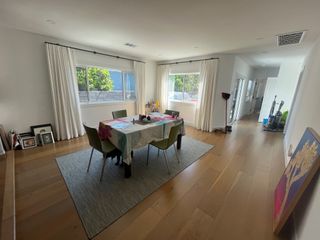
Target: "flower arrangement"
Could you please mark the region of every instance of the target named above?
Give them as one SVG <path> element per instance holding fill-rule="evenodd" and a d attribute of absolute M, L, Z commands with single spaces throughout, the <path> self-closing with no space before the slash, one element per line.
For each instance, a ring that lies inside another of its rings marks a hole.
<path fill-rule="evenodd" d="M 146 113 L 153 112 L 159 112 L 160 110 L 160 104 L 159 100 L 153 101 L 155 100 L 150 100 L 152 101 L 148 101 L 148 102 L 145 107 L 146 107 Z"/>

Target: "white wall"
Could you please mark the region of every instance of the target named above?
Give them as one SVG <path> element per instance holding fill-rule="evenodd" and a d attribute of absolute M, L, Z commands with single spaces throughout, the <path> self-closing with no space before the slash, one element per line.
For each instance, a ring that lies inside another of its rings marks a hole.
<path fill-rule="evenodd" d="M 320 61 L 320 42 L 318 41 L 317 45 L 311 50 L 310 54 L 307 58 L 304 71 L 296 97 L 294 105 L 292 108 L 292 113 L 291 118 L 288 124 L 287 131 L 285 137 L 285 145 L 286 151 L 289 147 L 291 143 L 294 150 L 297 145 L 306 127 L 311 127 L 320 134 L 320 113 L 319 109 L 320 97 L 319 90 L 320 92 L 320 67 L 319 69 Z M 295 211 L 296 233 L 297 239 L 308 240 L 318 239 L 320 232 L 319 226 L 320 218 L 320 179 L 318 175 L 314 182 L 309 194 L 308 198 L 303 201 L 300 205 L 306 207 L 297 209 L 301 211 Z"/>
<path fill-rule="evenodd" d="M 259 98 L 263 97 L 267 81 L 268 78 L 277 78 L 279 73 L 280 67 L 254 67 L 253 70 L 252 74 L 252 78 L 258 82 L 258 88 L 257 92 L 256 97 Z"/>
<path fill-rule="evenodd" d="M 252 98 L 248 101 L 245 100 L 246 92 L 249 80 L 252 80 L 252 67 L 239 57 L 235 57 L 235 61 L 234 65 L 232 81 L 231 90 L 231 95 L 235 94 L 234 91 L 233 92 L 236 82 L 236 80 L 241 78 L 245 80 L 243 88 L 243 93 L 239 100 L 240 102 L 237 118 L 240 119 L 244 116 L 250 114 L 250 110 L 252 102 Z M 231 102 L 229 99 L 229 111 L 230 113 Z M 232 96 L 229 98 L 232 99 Z"/>
<path fill-rule="evenodd" d="M 151 61 L 147 61 L 145 65 L 145 80 L 146 84 L 145 88 L 146 94 L 146 104 L 148 101 L 155 100 L 156 94 L 156 70 L 157 66 L 156 62 Z"/>
<path fill-rule="evenodd" d="M 88 125 L 93 127 L 97 127 L 98 126 L 100 121 L 105 120 L 112 119 L 112 111 L 115 111 L 121 109 L 126 109 L 128 115 L 134 115 L 135 113 L 135 102 L 133 101 L 130 101 L 126 102 L 107 103 L 89 104 L 81 104 L 81 111 L 82 121 Z"/>
<path fill-rule="evenodd" d="M 39 35 L 4 28 L 0 28 L 0 121 L 6 129 L 15 129 L 21 132 L 30 131 L 30 126 L 33 125 L 47 123 L 53 123 L 53 117 L 50 86 L 48 76 L 48 71 L 44 41 L 49 39 Z"/>
<path fill-rule="evenodd" d="M 221 93 L 224 92 L 230 93 L 233 79 L 233 72 L 235 61 L 235 56 L 233 55 L 222 55 L 221 54 L 218 66 L 218 72 L 216 86 L 214 101 L 214 115 L 213 113 L 214 128 L 223 128 L 225 125 L 225 100 L 222 98 Z M 228 115 L 226 116 L 229 116 L 230 109 L 230 105 L 228 107 Z M 230 104 L 230 100 L 229 103 Z"/>
<path fill-rule="evenodd" d="M 0 122 L 4 125 L 7 130 L 12 128 L 20 132 L 30 131 L 30 126 L 34 125 L 54 122 L 47 62 L 44 41 L 58 42 L 64 44 L 73 45 L 90 49 L 90 47 L 55 39 L 50 37 L 40 35 L 12 29 L 0 27 Z M 133 108 L 133 102 L 119 103 L 117 105 L 105 104 L 81 106 L 83 120 L 91 124 L 98 122 L 100 118 L 104 119 L 111 116 L 111 111 L 121 108 L 126 108 L 130 114 Z M 120 66 L 124 69 L 132 68 L 132 62 L 80 52 L 76 52 L 76 61 L 80 63 L 88 63 L 93 65 L 108 66 Z M 156 75 L 156 63 L 150 61 L 146 63 L 146 100 L 154 98 Z M 103 50 L 95 49 L 99 51 L 107 52 Z"/>
<path fill-rule="evenodd" d="M 281 64 L 278 76 L 277 78 L 268 78 L 265 90 L 261 111 L 260 110 L 259 122 L 262 122 L 264 118 L 268 118 L 271 106 L 275 95 L 277 95 L 277 102 L 284 101 L 284 104 L 281 110 L 282 112 L 290 110 L 293 98 L 298 81 L 303 65 L 304 59 L 299 58 L 295 59 L 288 59 Z M 275 112 L 278 108 L 278 105 L 275 106 Z"/>

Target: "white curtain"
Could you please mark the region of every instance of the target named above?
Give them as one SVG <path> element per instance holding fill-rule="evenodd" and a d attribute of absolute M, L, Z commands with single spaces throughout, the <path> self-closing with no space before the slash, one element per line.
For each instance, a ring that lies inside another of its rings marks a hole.
<path fill-rule="evenodd" d="M 145 63 L 134 61 L 134 68 L 136 83 L 135 87 L 136 91 L 136 114 L 145 114 Z"/>
<path fill-rule="evenodd" d="M 168 102 L 169 78 L 168 80 L 169 74 L 169 66 L 167 65 L 158 65 L 157 70 L 157 100 L 159 100 L 160 104 L 160 111 L 163 112 L 168 108 Z"/>
<path fill-rule="evenodd" d="M 54 113 L 55 127 L 57 140 L 64 140 L 84 135 L 82 124 L 80 110 L 80 106 L 76 76 L 75 71 L 75 66 L 73 56 L 71 49 L 50 44 L 46 44 L 46 48 L 48 61 L 50 80 Z"/>
<path fill-rule="evenodd" d="M 214 98 L 216 79 L 217 74 L 218 60 L 209 60 L 207 61 L 202 61 L 201 64 L 200 76 L 199 91 L 199 100 L 196 107 L 195 125 L 197 129 L 200 129 L 204 131 L 209 131 L 209 132 L 213 131 L 213 112 Z"/>

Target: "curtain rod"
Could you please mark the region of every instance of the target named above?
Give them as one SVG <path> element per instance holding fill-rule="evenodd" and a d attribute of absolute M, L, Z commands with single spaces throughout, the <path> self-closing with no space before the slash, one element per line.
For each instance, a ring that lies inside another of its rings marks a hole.
<path fill-rule="evenodd" d="M 45 44 L 49 44 L 59 46 L 68 48 L 80 51 L 96 54 L 106 56 L 115 58 L 119 59 L 123 59 L 126 60 L 139 62 L 144 63 L 143 61 L 129 58 L 119 56 L 110 54 L 103 53 L 99 52 L 86 49 L 84 49 L 76 47 L 64 45 L 58 43 L 54 43 L 45 41 Z"/>
<path fill-rule="evenodd" d="M 200 61 L 211 60 L 218 59 L 219 61 L 219 58 L 215 57 L 210 58 L 201 59 L 191 60 L 181 61 L 169 63 L 162 63 L 157 65 L 171 65 L 175 64 L 188 63 L 196 62 Z"/>

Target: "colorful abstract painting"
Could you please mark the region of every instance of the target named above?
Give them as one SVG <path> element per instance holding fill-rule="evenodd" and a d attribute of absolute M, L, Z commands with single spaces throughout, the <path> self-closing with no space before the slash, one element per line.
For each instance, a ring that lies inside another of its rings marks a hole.
<path fill-rule="evenodd" d="M 288 164 L 275 190 L 274 197 L 274 232 L 279 233 L 293 211 L 303 193 L 320 167 L 320 142 L 319 137 L 313 129 L 307 128 Z"/>

